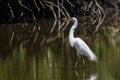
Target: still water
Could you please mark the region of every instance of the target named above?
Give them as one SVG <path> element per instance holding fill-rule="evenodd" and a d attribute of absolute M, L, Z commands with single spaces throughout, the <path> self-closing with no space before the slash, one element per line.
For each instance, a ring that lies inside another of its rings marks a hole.
<path fill-rule="evenodd" d="M 108 24 L 110 23 L 105 23 L 101 25 L 99 31 L 96 33 L 94 33 L 94 28 L 90 26 L 92 22 L 90 22 L 85 19 L 79 19 L 79 22 L 78 27 L 75 32 L 75 36 L 81 37 L 89 46 L 97 56 L 98 58 L 98 63 L 93 62 L 89 61 L 86 57 L 84 57 L 85 63 L 85 65 L 83 65 L 83 58 L 79 58 L 79 63 L 76 69 L 75 70 L 74 65 L 76 61 L 76 51 L 75 49 L 70 47 L 68 40 L 68 36 L 71 25 L 71 23 L 66 23 L 62 21 L 58 20 L 56 21 L 49 19 L 46 20 L 42 19 L 30 24 L 26 23 L 22 24 L 13 24 L 1 25 L 0 28 L 0 80 L 119 80 L 120 78 L 120 28 L 120 24 L 118 23 L 113 24 L 115 23 Z"/>

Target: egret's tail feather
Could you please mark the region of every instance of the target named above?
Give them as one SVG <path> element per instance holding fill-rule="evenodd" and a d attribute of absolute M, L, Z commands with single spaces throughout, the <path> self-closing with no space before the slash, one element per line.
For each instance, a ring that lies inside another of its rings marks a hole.
<path fill-rule="evenodd" d="M 97 61 L 97 57 L 94 53 L 91 57 L 91 60 L 97 62 L 98 60 Z"/>

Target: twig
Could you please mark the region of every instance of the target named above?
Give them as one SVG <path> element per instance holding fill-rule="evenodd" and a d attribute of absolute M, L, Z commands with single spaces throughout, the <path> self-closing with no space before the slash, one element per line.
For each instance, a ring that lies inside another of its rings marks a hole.
<path fill-rule="evenodd" d="M 56 19 L 53 24 L 53 26 L 50 31 L 50 34 L 54 31 L 57 21 Z"/>
<path fill-rule="evenodd" d="M 33 0 L 33 1 L 35 5 L 38 10 L 39 12 L 40 10 L 40 9 L 37 4 L 36 1 L 37 0 Z"/>
<path fill-rule="evenodd" d="M 62 9 L 65 11 L 67 17 L 70 18 L 70 15 L 69 14 L 63 5 L 61 4 Z"/>
<path fill-rule="evenodd" d="M 65 0 L 73 7 L 75 7 L 69 0 Z"/>
<path fill-rule="evenodd" d="M 100 26 L 103 22 L 105 17 L 105 14 L 102 8 L 98 3 L 96 0 L 94 0 L 97 7 L 98 7 L 99 17 L 98 25 L 97 25 L 95 30 L 94 33 L 97 32 Z M 102 15 L 103 13 L 103 17 Z"/>
<path fill-rule="evenodd" d="M 52 11 L 55 19 L 57 19 L 57 17 L 55 11 L 53 7 L 56 6 L 53 2 L 45 1 L 45 3 L 48 3 L 44 5 L 48 6 Z"/>
<path fill-rule="evenodd" d="M 58 18 L 60 18 L 61 17 L 60 12 L 61 8 L 60 10 L 60 5 L 59 0 L 57 0 L 58 10 Z"/>
<path fill-rule="evenodd" d="M 32 16 L 34 21 L 36 21 L 35 14 L 34 16 L 33 11 L 26 6 L 22 4 L 23 3 L 19 0 L 19 2 L 20 6 L 26 9 L 31 12 Z"/>
<path fill-rule="evenodd" d="M 45 9 L 45 8 L 44 4 L 40 1 L 39 1 L 42 7 Z"/>
<path fill-rule="evenodd" d="M 10 10 L 12 18 L 14 18 L 14 14 L 11 6 L 9 2 L 8 5 L 8 6 Z"/>

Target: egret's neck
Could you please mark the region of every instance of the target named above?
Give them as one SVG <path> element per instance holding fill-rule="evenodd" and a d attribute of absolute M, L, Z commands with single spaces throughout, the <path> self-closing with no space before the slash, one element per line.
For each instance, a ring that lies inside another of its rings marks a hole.
<path fill-rule="evenodd" d="M 70 28 L 69 37 L 69 41 L 71 46 L 74 47 L 74 30 L 76 29 L 77 25 L 77 23 L 75 21 L 74 23 L 71 29 Z"/>
<path fill-rule="evenodd" d="M 74 39 L 74 29 L 71 28 L 69 34 L 69 40 L 72 39 Z"/>

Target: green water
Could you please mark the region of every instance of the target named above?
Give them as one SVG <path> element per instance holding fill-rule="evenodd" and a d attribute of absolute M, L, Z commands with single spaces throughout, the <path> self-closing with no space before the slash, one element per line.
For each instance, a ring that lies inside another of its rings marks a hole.
<path fill-rule="evenodd" d="M 81 58 L 79 59 L 79 63 L 76 69 L 74 67 L 76 60 L 76 51 L 75 49 L 70 47 L 68 40 L 68 35 L 71 24 L 69 22 L 67 26 L 67 24 L 63 22 L 59 21 L 49 20 L 39 20 L 38 22 L 30 24 L 23 24 L 1 25 L 0 28 L 0 80 L 119 80 L 120 78 L 120 73 L 119 69 L 120 63 L 120 32 L 119 23 L 115 26 L 110 25 L 106 27 L 107 26 L 103 24 L 100 29 L 96 34 L 92 31 L 95 30 L 90 28 L 92 27 L 84 27 L 84 22 L 82 26 L 82 24 L 80 20 L 79 22 L 79 26 L 76 31 L 75 36 L 81 37 L 89 46 L 97 56 L 98 58 L 98 63 L 93 62 L 89 61 L 86 57 L 84 57 L 85 61 L 85 65 L 83 65 L 83 59 Z"/>

